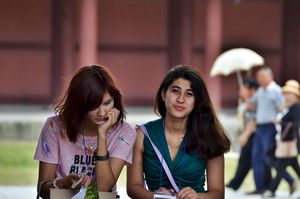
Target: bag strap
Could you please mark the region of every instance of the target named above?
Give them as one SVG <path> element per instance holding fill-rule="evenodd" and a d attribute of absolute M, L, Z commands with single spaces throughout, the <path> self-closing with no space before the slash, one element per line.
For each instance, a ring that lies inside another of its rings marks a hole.
<path fill-rule="evenodd" d="M 164 159 L 159 150 L 156 146 L 152 141 L 147 131 L 147 130 L 144 125 L 139 125 L 140 128 L 146 137 L 147 137 L 151 144 L 155 152 L 163 167 L 169 180 L 172 185 L 172 186 L 176 192 L 179 192 L 179 189 L 175 181 L 167 164 L 165 160 L 164 162 Z"/>
<path fill-rule="evenodd" d="M 281 140 L 282 140 L 286 137 L 288 132 L 291 128 L 293 124 L 291 123 L 293 122 L 288 122 L 282 133 Z"/>

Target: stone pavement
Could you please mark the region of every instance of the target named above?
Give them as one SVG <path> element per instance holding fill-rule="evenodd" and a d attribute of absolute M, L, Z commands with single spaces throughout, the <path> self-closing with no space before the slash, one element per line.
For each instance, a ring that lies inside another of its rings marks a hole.
<path fill-rule="evenodd" d="M 26 187 L 20 186 L 0 186 L 0 199 L 35 199 L 36 197 L 36 187 L 32 186 L 24 186 Z M 236 192 L 226 189 L 225 195 L 225 199 L 259 199 L 263 198 L 259 195 L 248 196 L 246 195 L 242 192 Z M 300 191 L 290 196 L 287 194 L 289 193 L 279 192 L 276 198 L 281 199 L 299 199 L 300 197 Z M 118 190 L 121 197 L 121 199 L 129 199 L 129 197 L 127 196 L 125 187 L 119 187 Z"/>

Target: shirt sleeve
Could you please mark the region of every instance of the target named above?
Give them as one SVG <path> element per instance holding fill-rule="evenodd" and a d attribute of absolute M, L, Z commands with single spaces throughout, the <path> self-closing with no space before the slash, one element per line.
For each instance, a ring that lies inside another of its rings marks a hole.
<path fill-rule="evenodd" d="M 136 131 L 129 125 L 130 124 L 124 123 L 121 131 L 118 136 L 118 143 L 116 147 L 113 151 L 110 151 L 110 157 L 113 157 L 121 159 L 127 162 L 125 163 L 127 164 L 131 164 L 132 162 L 133 151 L 133 147 L 135 143 L 136 137 Z"/>
<path fill-rule="evenodd" d="M 58 162 L 58 158 L 59 150 L 58 139 L 59 129 L 56 121 L 52 118 L 48 118 L 43 127 L 40 135 L 36 150 L 34 157 L 35 160 L 37 160 L 48 163 L 57 164 Z"/>
<path fill-rule="evenodd" d="M 259 90 L 258 89 L 250 99 L 250 102 L 254 104 L 256 108 L 257 105 L 258 95 Z"/>
<path fill-rule="evenodd" d="M 281 90 L 277 91 L 275 94 L 275 99 L 274 97 L 276 107 L 279 109 L 283 104 L 284 102 L 284 97 L 281 93 Z"/>
<path fill-rule="evenodd" d="M 256 111 L 257 113 L 256 109 L 256 107 L 254 110 L 249 113 L 249 119 L 257 120 L 256 119 Z"/>

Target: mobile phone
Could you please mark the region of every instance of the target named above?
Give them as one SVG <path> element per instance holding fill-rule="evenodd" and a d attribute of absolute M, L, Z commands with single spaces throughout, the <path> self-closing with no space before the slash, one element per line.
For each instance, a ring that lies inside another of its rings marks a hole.
<path fill-rule="evenodd" d="M 72 184 L 71 189 L 75 189 L 82 181 L 84 177 L 88 174 L 88 170 L 84 170 L 79 179 Z"/>
<path fill-rule="evenodd" d="M 153 199 L 176 199 L 176 196 L 172 195 L 170 195 L 159 193 L 155 193 Z"/>

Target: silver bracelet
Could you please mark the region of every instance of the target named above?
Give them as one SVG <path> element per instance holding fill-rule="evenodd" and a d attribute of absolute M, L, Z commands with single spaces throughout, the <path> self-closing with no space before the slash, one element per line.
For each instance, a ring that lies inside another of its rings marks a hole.
<path fill-rule="evenodd" d="M 61 181 L 60 186 L 61 187 L 57 186 L 57 181 L 59 180 L 63 180 L 62 179 L 61 177 L 57 177 L 53 182 L 54 189 L 55 188 L 62 188 L 61 184 L 62 186 L 62 181 Z"/>

